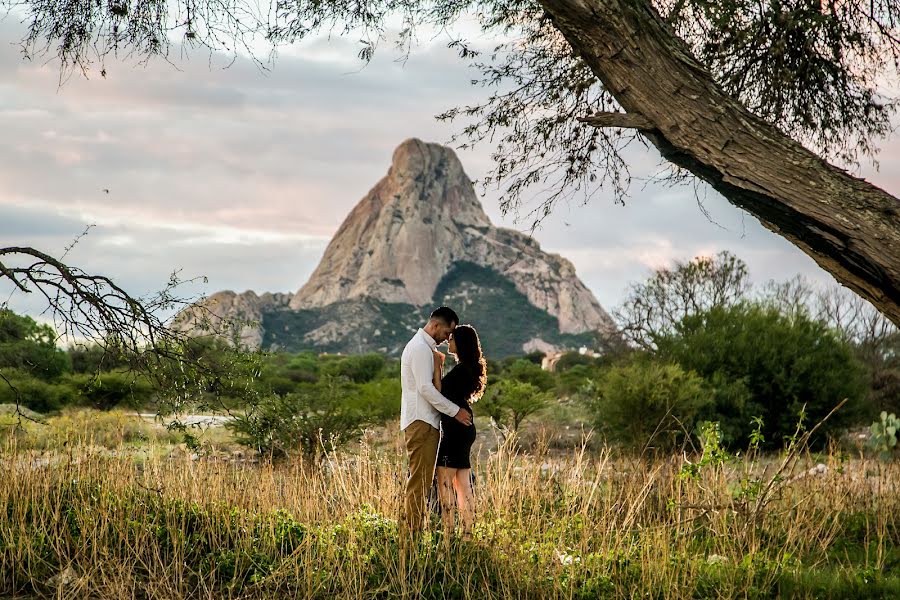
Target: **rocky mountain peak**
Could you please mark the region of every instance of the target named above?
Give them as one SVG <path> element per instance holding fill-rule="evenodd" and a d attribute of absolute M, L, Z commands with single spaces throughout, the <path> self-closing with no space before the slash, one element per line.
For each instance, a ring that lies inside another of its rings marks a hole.
<path fill-rule="evenodd" d="M 388 174 L 358 203 L 345 220 L 327 248 L 324 256 L 308 283 L 294 296 L 291 307 L 296 309 L 321 307 L 343 299 L 370 297 L 385 301 L 421 305 L 430 302 L 435 288 L 452 263 L 465 254 L 465 237 L 463 233 L 466 228 L 491 228 L 490 221 L 480 205 L 471 182 L 454 152 L 446 147 L 411 139 L 404 142 L 395 150 Z"/>
<path fill-rule="evenodd" d="M 463 262 L 489 268 L 510 279 L 531 304 L 558 318 L 561 332 L 612 331 L 613 323 L 591 293 L 575 275 L 574 266 L 562 257 L 542 252 L 538 243 L 528 236 L 512 230 L 495 228 L 481 206 L 471 181 L 453 150 L 447 147 L 409 138 L 394 151 L 390 170 L 349 214 L 328 246 L 320 263 L 308 282 L 293 297 L 289 305 L 293 309 L 319 308 L 347 299 L 371 298 L 390 303 L 425 305 L 433 302 L 437 286 L 454 265 Z"/>

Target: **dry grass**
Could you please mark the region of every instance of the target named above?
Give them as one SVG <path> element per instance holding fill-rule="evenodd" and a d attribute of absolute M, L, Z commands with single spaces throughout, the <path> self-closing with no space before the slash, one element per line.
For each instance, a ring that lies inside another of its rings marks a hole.
<path fill-rule="evenodd" d="M 404 474 L 402 446 L 395 442 L 376 449 L 367 440 L 351 451 L 328 454 L 323 464 L 248 465 L 211 460 L 167 459 L 154 450 L 138 463 L 130 453 L 73 445 L 48 455 L 19 447 L 12 437 L 0 457 L 0 574 L 0 594 L 24 594 L 63 598 L 280 598 L 443 597 L 540 598 L 776 598 L 893 598 L 900 594 L 900 467 L 860 459 L 844 460 L 836 452 L 816 459 L 827 465 L 825 472 L 797 477 L 815 462 L 807 455 L 706 463 L 693 478 L 683 476 L 684 458 L 632 459 L 581 450 L 553 459 L 539 448 L 533 455 L 520 455 L 509 442 L 477 464 L 478 525 L 471 543 L 429 532 L 414 542 L 399 537 L 396 524 Z"/>

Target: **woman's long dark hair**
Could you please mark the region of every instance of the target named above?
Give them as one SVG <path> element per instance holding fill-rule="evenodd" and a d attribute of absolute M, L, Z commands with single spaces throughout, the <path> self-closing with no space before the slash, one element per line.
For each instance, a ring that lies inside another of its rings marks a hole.
<path fill-rule="evenodd" d="M 479 337 L 475 329 L 470 325 L 459 325 L 454 329 L 452 334 L 456 347 L 456 358 L 460 365 L 466 367 L 473 374 L 472 385 L 472 391 L 468 399 L 470 403 L 476 402 L 483 395 L 487 380 L 487 366 L 483 355 Z"/>

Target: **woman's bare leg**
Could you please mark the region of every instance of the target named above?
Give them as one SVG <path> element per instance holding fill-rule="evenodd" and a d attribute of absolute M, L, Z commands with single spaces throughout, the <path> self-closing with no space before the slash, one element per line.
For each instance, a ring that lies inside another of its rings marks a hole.
<path fill-rule="evenodd" d="M 464 535 L 470 535 L 474 524 L 474 496 L 471 484 L 471 469 L 456 469 L 453 482 L 456 492 L 457 502 L 459 510 L 461 528 Z"/>
<path fill-rule="evenodd" d="M 445 532 L 448 534 L 454 530 L 455 524 L 456 495 L 453 488 L 457 469 L 438 466 L 437 469 L 437 477 L 439 498 L 441 507 L 441 514 Z"/>

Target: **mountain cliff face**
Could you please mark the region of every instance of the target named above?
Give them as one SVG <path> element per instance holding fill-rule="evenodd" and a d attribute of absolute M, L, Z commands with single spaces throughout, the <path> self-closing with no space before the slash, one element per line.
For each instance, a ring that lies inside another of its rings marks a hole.
<path fill-rule="evenodd" d="M 576 275 L 573 265 L 563 257 L 543 252 L 535 240 L 514 230 L 495 228 L 481 207 L 472 184 L 452 149 L 411 138 L 396 148 L 389 172 L 353 209 L 338 230 L 309 281 L 293 294 L 267 294 L 220 292 L 175 318 L 179 327 L 192 327 L 204 307 L 218 319 L 238 322 L 240 342 L 251 347 L 307 348 L 331 351 L 398 351 L 434 305 L 445 303 L 456 308 L 464 322 L 473 322 L 486 340 L 485 327 L 494 329 L 495 347 L 509 353 L 577 345 L 597 346 L 615 335 L 614 323 Z"/>
<path fill-rule="evenodd" d="M 439 283 L 457 262 L 467 262 L 491 269 L 508 278 L 530 303 L 557 318 L 562 334 L 611 329 L 613 323 L 592 294 L 575 275 L 575 269 L 569 261 L 557 255 L 544 253 L 533 239 L 516 231 L 494 228 L 478 201 L 474 188 L 453 151 L 446 147 L 410 138 L 396 149 L 389 172 L 350 213 L 333 238 L 312 277 L 292 298 L 290 307 L 296 309 L 320 307 L 342 300 L 369 297 L 387 302 L 420 305 L 432 303 Z"/>

